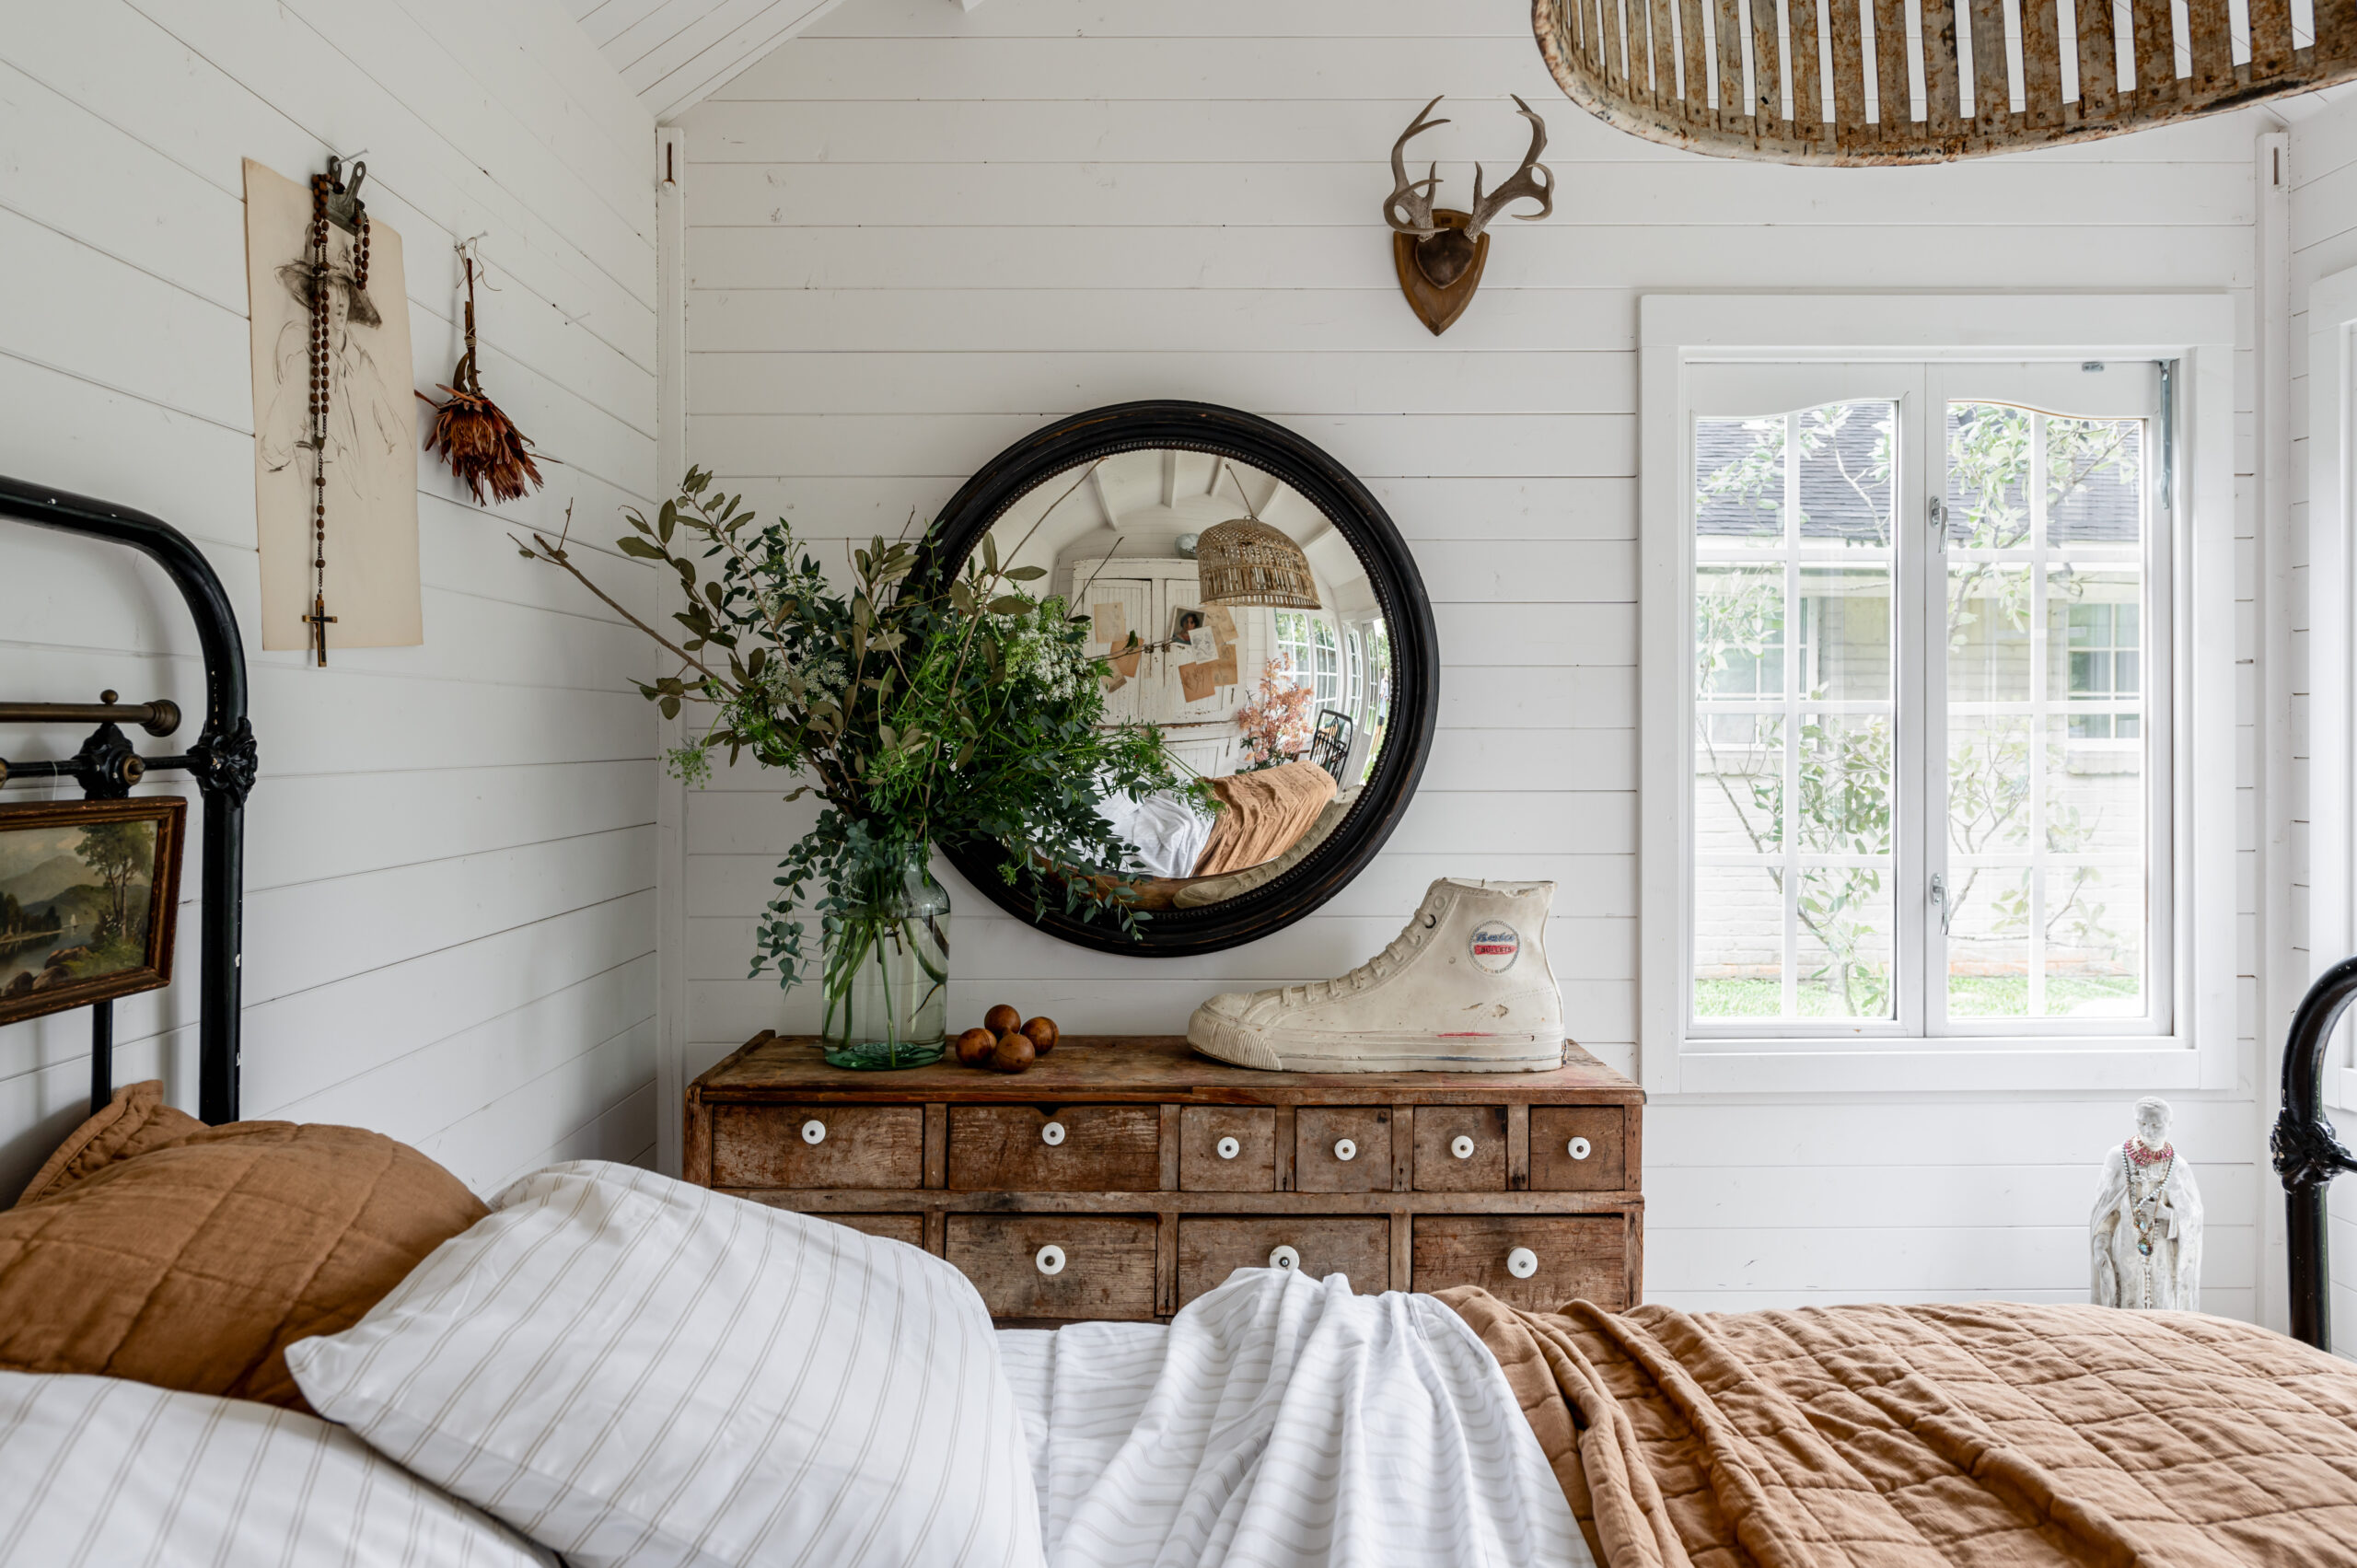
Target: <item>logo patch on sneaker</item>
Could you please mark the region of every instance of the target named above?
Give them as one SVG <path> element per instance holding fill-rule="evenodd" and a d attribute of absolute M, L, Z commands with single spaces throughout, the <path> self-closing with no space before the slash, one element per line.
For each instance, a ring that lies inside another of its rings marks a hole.
<path fill-rule="evenodd" d="M 1470 955 L 1476 966 L 1486 972 L 1500 973 L 1509 970 L 1517 959 L 1520 945 L 1518 934 L 1511 925 L 1502 923 L 1487 923 L 1477 927 L 1470 939 Z"/>

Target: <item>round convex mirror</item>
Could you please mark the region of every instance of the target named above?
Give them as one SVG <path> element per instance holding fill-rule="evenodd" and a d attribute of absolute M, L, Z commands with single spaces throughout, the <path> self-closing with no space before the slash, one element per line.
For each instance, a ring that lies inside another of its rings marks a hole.
<path fill-rule="evenodd" d="M 1008 447 L 965 484 L 941 515 L 923 577 L 1018 582 L 1069 629 L 1103 698 L 1100 727 L 1153 734 L 1161 788 L 1089 788 L 1108 826 L 1109 864 L 1051 865 L 1017 834 L 944 844 L 958 871 L 1002 907 L 1062 938 L 1109 951 L 1153 955 L 1208 952 L 1260 937 L 1316 910 L 1367 865 L 1399 820 L 1425 764 L 1435 718 L 1438 658 L 1431 610 L 1418 573 L 1393 524 L 1363 483 L 1314 444 L 1268 420 L 1216 405 L 1157 401 L 1109 407 L 1062 420 Z M 1114 888 L 1135 919 L 1109 918 L 1101 902 L 1066 897 L 1074 877 Z"/>

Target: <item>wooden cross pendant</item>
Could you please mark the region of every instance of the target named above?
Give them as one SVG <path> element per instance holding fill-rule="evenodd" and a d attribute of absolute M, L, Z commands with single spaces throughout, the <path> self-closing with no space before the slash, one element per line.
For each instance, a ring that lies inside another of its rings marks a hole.
<path fill-rule="evenodd" d="M 311 628 L 311 645 L 319 666 L 323 667 L 327 661 L 327 645 L 326 625 L 337 622 L 339 618 L 325 613 L 323 595 L 316 595 L 313 611 L 302 618 Z"/>

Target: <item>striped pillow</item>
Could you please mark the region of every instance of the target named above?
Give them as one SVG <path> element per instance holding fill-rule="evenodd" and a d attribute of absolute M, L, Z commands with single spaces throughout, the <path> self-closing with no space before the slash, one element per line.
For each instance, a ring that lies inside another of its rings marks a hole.
<path fill-rule="evenodd" d="M 274 1565 L 278 1568 L 401 1568 L 427 1563 L 484 1568 L 552 1568 L 554 1560 L 493 1522 L 379 1458 L 356 1438 L 308 1415 L 255 1402 L 175 1391 L 104 1376 L 0 1372 L 0 1562 L 30 1564 Z"/>
<path fill-rule="evenodd" d="M 380 1453 L 496 1516 L 582 1568 L 775 1563 L 823 1568 L 1016 1568 L 1042 1561 L 1024 1433 L 981 1299 L 957 1270 L 912 1247 L 612 1164 L 580 1162 L 545 1168 L 499 1195 L 491 1216 L 441 1248 L 353 1329 L 290 1346 L 287 1359 L 313 1408 L 353 1429 Z"/>

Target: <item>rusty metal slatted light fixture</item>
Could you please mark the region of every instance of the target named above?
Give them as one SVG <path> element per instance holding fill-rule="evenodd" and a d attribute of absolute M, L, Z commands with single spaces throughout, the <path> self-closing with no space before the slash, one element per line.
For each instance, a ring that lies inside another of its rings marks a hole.
<path fill-rule="evenodd" d="M 1922 0 L 1919 36 L 1901 0 L 1794 0 L 1783 17 L 1770 0 L 1533 0 L 1534 29 L 1547 66 L 1571 99 L 1608 124 L 1656 142 L 1721 157 L 1793 163 L 1857 165 L 1944 162 L 2107 135 L 2231 109 L 2357 77 L 2357 6 L 2316 5 L 2313 41 L 2297 35 L 2285 0 L 2250 0 L 2247 57 L 2238 61 L 2226 0 L 2193 0 L 2179 25 L 2169 0 L 2075 5 L 2067 37 L 2059 0 L 2018 0 L 2019 67 L 2009 57 L 2007 0 Z"/>

